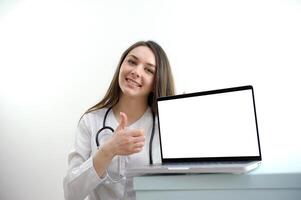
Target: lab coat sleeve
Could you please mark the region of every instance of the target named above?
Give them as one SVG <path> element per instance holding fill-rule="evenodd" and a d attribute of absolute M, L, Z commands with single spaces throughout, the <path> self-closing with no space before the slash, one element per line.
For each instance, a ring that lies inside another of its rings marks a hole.
<path fill-rule="evenodd" d="M 82 200 L 86 198 L 95 188 L 105 180 L 107 176 L 105 174 L 104 178 L 100 178 L 96 172 L 93 165 L 93 160 L 91 154 L 91 134 L 85 123 L 85 118 L 82 118 L 78 126 L 76 134 L 74 149 L 75 150 L 71 151 L 68 157 L 68 170 L 67 174 L 64 179 L 63 183 L 64 187 L 64 195 L 66 200 Z"/>

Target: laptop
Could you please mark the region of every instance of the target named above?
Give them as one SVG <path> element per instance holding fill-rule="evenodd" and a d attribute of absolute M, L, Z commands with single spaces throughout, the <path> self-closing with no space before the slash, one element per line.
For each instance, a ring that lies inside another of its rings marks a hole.
<path fill-rule="evenodd" d="M 206 173 L 233 173 L 238 174 L 248 172 L 258 167 L 262 161 L 261 154 L 259 136 L 255 105 L 254 90 L 252 85 L 221 89 L 157 98 L 159 134 L 161 151 L 161 164 L 144 166 L 127 169 L 126 176 L 149 174 Z"/>

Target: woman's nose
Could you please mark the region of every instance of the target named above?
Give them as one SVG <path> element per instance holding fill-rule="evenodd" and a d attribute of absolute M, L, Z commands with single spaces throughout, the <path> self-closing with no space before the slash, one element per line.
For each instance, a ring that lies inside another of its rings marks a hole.
<path fill-rule="evenodd" d="M 137 66 L 131 71 L 131 75 L 135 77 L 136 78 L 140 77 L 142 72 L 143 66 L 137 65 L 139 66 Z"/>

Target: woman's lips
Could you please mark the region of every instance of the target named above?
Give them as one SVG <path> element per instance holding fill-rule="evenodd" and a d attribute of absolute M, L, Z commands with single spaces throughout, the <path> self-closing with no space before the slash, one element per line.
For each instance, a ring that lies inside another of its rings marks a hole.
<path fill-rule="evenodd" d="M 142 85 L 136 81 L 130 78 L 126 78 L 126 81 L 131 85 L 133 85 L 137 87 L 141 87 Z"/>

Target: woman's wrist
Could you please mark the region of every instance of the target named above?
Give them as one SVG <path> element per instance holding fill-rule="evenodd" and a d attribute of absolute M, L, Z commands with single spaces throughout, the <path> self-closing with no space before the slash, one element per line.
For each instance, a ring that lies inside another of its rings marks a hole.
<path fill-rule="evenodd" d="M 112 148 L 109 148 L 112 146 L 108 143 L 107 143 L 99 150 L 103 152 L 104 156 L 110 159 L 113 159 L 114 155 L 115 156 L 114 152 Z"/>
<path fill-rule="evenodd" d="M 97 173 L 100 177 L 104 176 L 105 172 L 105 171 L 107 167 L 113 159 L 114 155 L 108 147 L 108 146 L 104 145 L 101 149 L 99 149 L 93 157 L 93 165 Z"/>

